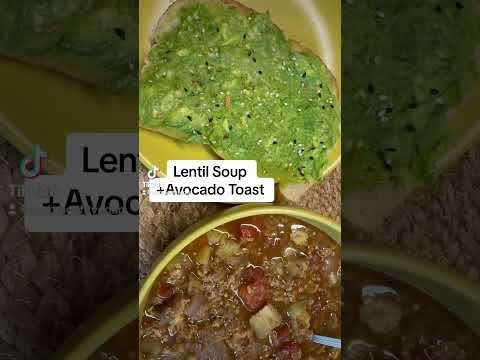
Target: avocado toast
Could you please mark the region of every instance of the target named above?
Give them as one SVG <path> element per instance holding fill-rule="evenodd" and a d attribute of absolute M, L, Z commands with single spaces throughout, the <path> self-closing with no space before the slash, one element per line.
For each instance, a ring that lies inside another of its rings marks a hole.
<path fill-rule="evenodd" d="M 138 87 L 138 2 L 130 0 L 106 0 L 96 1 L 72 0 L 68 1 L 48 0 L 6 0 L 0 2 L 0 21 L 2 28 L 0 35 L 0 54 L 31 64 L 62 72 L 80 81 L 116 91 L 136 92 Z"/>
<path fill-rule="evenodd" d="M 140 127 L 175 136 L 185 142 L 210 145 L 221 157 L 228 159 L 254 159 L 258 161 L 260 175 L 272 176 L 282 183 L 313 182 L 320 180 L 327 164 L 327 155 L 334 144 L 338 141 L 340 129 L 340 113 L 334 79 L 324 64 L 312 53 L 287 40 L 267 14 L 259 14 L 237 3 L 213 1 L 176 1 L 162 17 L 152 40 L 153 45 L 141 74 L 140 87 Z"/>

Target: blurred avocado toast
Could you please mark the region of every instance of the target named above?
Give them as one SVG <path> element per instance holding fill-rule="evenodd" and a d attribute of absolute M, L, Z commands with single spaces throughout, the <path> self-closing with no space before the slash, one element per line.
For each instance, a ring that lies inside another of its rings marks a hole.
<path fill-rule="evenodd" d="M 358 1 L 342 0 L 342 8 L 344 28 L 342 42 L 344 84 L 343 109 L 343 129 L 345 137 L 342 149 L 346 190 L 356 186 L 372 187 L 389 183 L 406 185 L 427 184 L 434 180 L 439 170 L 437 162 L 449 149 L 452 125 L 456 109 L 470 95 L 475 84 L 479 82 L 478 50 L 480 46 L 479 0 L 452 1 L 448 0 L 408 1 L 398 0 L 384 1 L 380 0 Z"/>
<path fill-rule="evenodd" d="M 258 13 L 234 1 L 206 0 L 177 0 L 161 17 L 152 40 L 152 46 L 140 75 L 140 127 L 175 137 L 185 142 L 208 145 L 224 159 L 257 159 L 259 175 L 273 177 L 282 184 L 316 182 L 321 180 L 328 163 L 327 156 L 340 137 L 340 106 L 334 77 L 318 57 L 295 42 L 287 40 L 281 30 L 272 22 L 268 13 Z"/>
<path fill-rule="evenodd" d="M 342 168 L 342 213 L 343 219 L 373 232 L 378 230 L 385 219 L 415 190 L 433 185 L 439 174 L 456 161 L 478 136 L 478 99 L 480 86 L 479 57 L 480 37 L 479 0 L 452 1 L 448 0 L 407 1 L 401 0 L 384 1 L 380 0 L 358 1 L 342 0 L 343 29 L 342 34 L 343 119 Z"/>
<path fill-rule="evenodd" d="M 136 92 L 138 88 L 138 1 L 124 0 L 3 0 L 0 4 L 0 16 L 2 28 L 0 35 L 0 54 L 31 64 L 62 72 L 78 80 L 114 91 Z"/>

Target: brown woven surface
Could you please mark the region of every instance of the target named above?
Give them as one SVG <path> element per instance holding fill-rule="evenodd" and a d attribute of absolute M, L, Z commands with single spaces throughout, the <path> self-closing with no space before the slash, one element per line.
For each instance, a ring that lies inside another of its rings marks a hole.
<path fill-rule="evenodd" d="M 137 234 L 112 235 L 108 234 L 30 234 L 25 231 L 23 224 L 22 198 L 11 192 L 12 185 L 21 183 L 18 167 L 20 154 L 0 138 L 0 349 L 0 359 L 52 359 L 52 351 L 62 344 L 75 328 L 93 314 L 99 305 L 128 286 L 137 282 L 138 263 L 137 250 Z"/>
<path fill-rule="evenodd" d="M 429 189 L 421 189 L 411 194 L 392 216 L 385 221 L 381 230 L 377 233 L 367 237 L 370 241 L 395 247 L 410 255 L 421 257 L 451 267 L 475 280 L 479 280 L 480 266 L 480 144 L 466 153 L 458 164 L 448 172 L 440 177 L 436 185 Z"/>
<path fill-rule="evenodd" d="M 140 278 L 145 277 L 153 264 L 164 248 L 189 226 L 206 217 L 212 215 L 226 207 L 226 205 L 201 203 L 169 204 L 153 204 L 148 201 L 143 185 L 146 175 L 146 170 L 142 167 L 140 179 L 140 189 L 143 193 L 140 210 L 140 250 L 139 257 Z M 339 167 L 329 175 L 322 184 L 315 185 L 307 191 L 297 204 L 290 204 L 315 211 L 338 222 L 340 221 L 341 207 L 341 172 Z"/>

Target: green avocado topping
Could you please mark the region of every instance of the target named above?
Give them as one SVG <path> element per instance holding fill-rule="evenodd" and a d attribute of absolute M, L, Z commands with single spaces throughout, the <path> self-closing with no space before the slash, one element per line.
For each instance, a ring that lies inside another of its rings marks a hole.
<path fill-rule="evenodd" d="M 272 22 L 268 13 L 255 13 L 245 16 L 219 1 L 186 6 L 179 13 L 179 23 L 168 33 L 163 35 L 149 53 L 147 63 L 142 72 L 140 82 L 140 123 L 142 127 L 154 130 L 164 129 L 173 130 L 186 142 L 210 145 L 218 154 L 227 159 L 257 159 L 259 176 L 271 176 L 283 183 L 311 182 L 320 180 L 328 162 L 326 157 L 340 135 L 340 110 L 329 71 L 319 59 L 309 52 L 301 53 L 293 50 L 291 42 L 286 39 L 278 27 Z"/>
<path fill-rule="evenodd" d="M 385 183 L 404 184 L 427 183 L 434 179 L 438 171 L 436 164 L 449 142 L 448 110 L 459 104 L 471 89 L 473 81 L 478 81 L 478 74 L 474 51 L 480 44 L 480 25 L 477 6 L 474 1 L 432 0 L 391 0 L 387 1 L 375 0 L 360 1 L 354 0 L 342 0 L 343 29 L 342 48 L 343 78 L 343 169 L 342 173 L 347 187 L 361 185 L 372 186 Z"/>
<path fill-rule="evenodd" d="M 137 93 L 138 89 L 138 2 L 130 0 L 104 0 L 100 1 L 82 0 L 1 0 L 0 5 L 0 53 L 31 62 L 40 62 L 51 68 L 64 71 L 79 80 L 84 80 L 104 88 L 115 91 L 125 91 Z"/>

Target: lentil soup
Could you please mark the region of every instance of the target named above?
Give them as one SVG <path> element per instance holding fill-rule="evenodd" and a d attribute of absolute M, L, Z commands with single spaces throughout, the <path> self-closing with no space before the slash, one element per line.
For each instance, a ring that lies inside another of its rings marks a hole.
<path fill-rule="evenodd" d="M 344 269 L 343 284 L 343 296 L 349 300 L 343 303 L 343 324 L 344 360 L 396 359 L 409 360 L 464 360 L 477 359 L 480 352 L 480 342 L 478 336 L 451 312 L 429 296 L 409 285 L 368 269 L 347 263 Z"/>
<path fill-rule="evenodd" d="M 312 334 L 340 338 L 340 287 L 341 265 L 339 245 L 324 233 L 313 226 L 283 215 L 260 215 L 233 221 L 210 231 L 185 248 L 165 269 L 157 279 L 150 292 L 140 329 L 140 348 L 143 359 L 250 359 L 340 359 L 340 350 L 311 342 Z"/>

